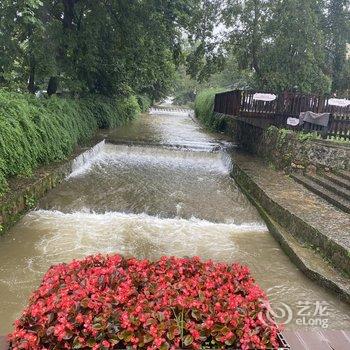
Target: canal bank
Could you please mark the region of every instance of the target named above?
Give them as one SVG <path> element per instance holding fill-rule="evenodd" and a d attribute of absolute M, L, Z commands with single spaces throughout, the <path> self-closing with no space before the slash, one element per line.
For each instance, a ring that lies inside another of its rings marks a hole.
<path fill-rule="evenodd" d="M 241 189 L 259 211 L 270 231 L 286 253 L 297 266 L 309 277 L 325 288 L 334 291 L 338 297 L 349 303 L 350 297 L 349 270 L 348 272 L 349 261 L 350 241 L 349 237 L 350 217 L 307 190 L 285 174 L 267 167 L 261 160 L 248 154 L 236 151 L 231 153 L 233 166 L 232 175 Z"/>
<path fill-rule="evenodd" d="M 23 177 L 14 178 L 9 181 L 9 189 L 7 193 L 0 198 L 0 235 L 3 234 L 13 226 L 28 211 L 34 208 L 39 200 L 50 190 L 57 186 L 60 183 L 80 164 L 87 158 L 98 152 L 104 141 L 97 141 L 97 139 L 93 139 L 87 147 L 77 147 L 72 155 L 67 159 L 63 161 L 49 165 L 41 167 L 34 171 L 33 175 L 27 178 Z"/>

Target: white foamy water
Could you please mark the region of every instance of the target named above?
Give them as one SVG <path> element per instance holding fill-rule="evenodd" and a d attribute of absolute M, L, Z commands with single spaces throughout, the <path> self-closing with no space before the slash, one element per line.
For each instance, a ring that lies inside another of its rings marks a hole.
<path fill-rule="evenodd" d="M 57 211 L 37 210 L 27 214 L 17 226 L 13 237 L 0 247 L 0 254 L 8 256 L 4 265 L 15 267 L 20 276 L 13 275 L 12 278 L 0 278 L 0 283 L 11 285 L 16 284 L 24 285 L 30 281 L 29 274 L 23 279 L 21 275 L 26 271 L 30 271 L 42 276 L 50 265 L 98 253 L 119 253 L 126 256 L 134 256 L 153 260 L 165 255 L 184 256 L 200 256 L 205 259 L 211 259 L 220 254 L 220 260 L 229 261 L 234 261 L 238 248 L 234 237 L 247 234 L 256 234 L 269 235 L 264 224 L 254 223 L 238 225 L 233 223 L 228 224 L 211 222 L 194 218 L 187 220 L 179 218 L 165 219 L 143 214 L 110 213 L 100 214 L 82 211 L 68 214 Z M 11 247 L 11 252 L 7 248 Z"/>
<path fill-rule="evenodd" d="M 235 234 L 255 232 L 267 232 L 265 225 L 252 223 L 240 225 L 233 224 L 217 224 L 194 218 L 188 220 L 176 218 L 172 219 L 164 219 L 144 214 L 138 214 L 110 213 L 100 214 L 80 212 L 65 214 L 58 211 L 48 211 L 41 210 L 30 213 L 25 220 L 30 225 L 40 224 L 38 229 L 50 232 L 42 237 L 36 248 L 46 256 L 56 257 L 59 262 L 68 255 L 78 256 L 97 253 L 110 253 L 117 252 L 127 255 L 135 255 L 141 258 L 157 258 L 164 255 L 187 256 L 203 255 L 209 258 L 215 256 L 216 252 L 220 251 L 220 255 L 226 254 L 226 259 L 232 259 L 236 250 L 233 238 Z"/>
<path fill-rule="evenodd" d="M 0 328 L 4 332 L 10 330 L 10 323 L 15 319 L 26 304 L 31 291 L 38 286 L 44 274 L 51 265 L 82 258 L 88 255 L 97 253 L 110 254 L 118 253 L 128 257 L 132 256 L 154 260 L 164 255 L 181 257 L 188 256 L 200 256 L 203 260 L 210 259 L 231 263 L 236 262 L 248 265 L 260 285 L 271 294 L 273 301 L 280 302 L 286 300 L 296 310 L 298 301 L 303 300 L 314 302 L 321 300 L 329 300 L 333 311 L 330 321 L 335 328 L 339 323 L 343 327 L 349 323 L 349 319 L 335 300 L 329 298 L 325 291 L 321 289 L 315 290 L 313 283 L 309 280 L 290 262 L 268 232 L 264 224 L 256 223 L 243 224 L 227 223 L 214 223 L 207 220 L 174 218 L 166 219 L 144 214 L 130 214 L 114 212 L 99 214 L 82 210 L 78 212 L 68 213 L 46 210 L 37 210 L 27 214 L 0 246 L 0 253 L 2 260 L 0 268 L 0 300 L 7 299 L 0 309 L 0 320 L 7 318 L 6 324 Z M 273 293 L 273 286 L 277 286 L 278 294 Z"/>
<path fill-rule="evenodd" d="M 194 167 L 199 168 L 203 168 L 207 171 L 211 171 L 224 173 L 228 173 L 229 169 L 225 164 L 222 152 L 209 152 L 198 150 L 172 149 L 165 147 L 158 147 L 148 146 L 144 147 L 132 145 L 114 145 L 103 141 L 89 151 L 78 157 L 74 162 L 72 173 L 68 175 L 66 179 L 82 176 L 88 173 L 95 165 L 99 166 L 110 165 L 121 165 L 126 162 L 140 165 L 143 164 L 161 164 L 171 168 L 190 168 Z"/>
<path fill-rule="evenodd" d="M 89 211 L 98 213 L 121 212 L 139 214 L 143 213 L 164 218 L 180 217 L 186 219 L 194 217 L 212 222 L 243 224 L 258 222 L 262 222 L 257 213 L 239 190 L 229 175 L 230 164 L 223 152 L 210 152 L 170 149 L 166 147 L 115 145 L 106 143 L 100 150 L 79 167 L 59 186 L 48 193 L 39 203 L 39 208 L 47 210 L 56 210 L 66 213 L 79 212 L 85 208 Z"/>
<path fill-rule="evenodd" d="M 154 260 L 166 255 L 171 256 L 200 256 L 204 259 L 213 259 L 217 257 L 222 261 L 239 261 L 239 247 L 235 241 L 235 237 L 244 234 L 259 234 L 268 237 L 268 233 L 264 225 L 254 223 L 241 225 L 233 224 L 217 224 L 207 221 L 194 218 L 187 220 L 179 218 L 165 219 L 144 214 L 130 214 L 114 212 L 100 214 L 83 211 L 66 214 L 58 211 L 39 210 L 28 213 L 16 226 L 11 234 L 4 238 L 0 247 L 1 263 L 0 270 L 0 303 L 6 296 L 6 302 L 1 303 L 0 314 L 0 320 L 7 318 L 5 325 L 0 324 L 0 333 L 10 331 L 10 324 L 17 318 L 27 302 L 29 295 L 39 284 L 43 276 L 50 266 L 58 263 L 67 262 L 97 253 L 112 254 L 118 253 L 128 257 L 132 256 Z"/>
<path fill-rule="evenodd" d="M 151 109 L 150 107 L 149 114 L 152 115 L 157 115 L 176 116 L 194 116 L 194 111 L 189 109 L 175 108 L 169 108 L 165 107 L 161 108 L 153 107 Z"/>
<path fill-rule="evenodd" d="M 90 169 L 93 163 L 94 164 L 99 159 L 105 147 L 105 140 L 103 140 L 93 147 L 87 151 L 81 154 L 76 158 L 74 160 L 72 166 L 72 170 L 71 174 L 68 175 L 67 178 L 78 176 L 84 173 Z"/>

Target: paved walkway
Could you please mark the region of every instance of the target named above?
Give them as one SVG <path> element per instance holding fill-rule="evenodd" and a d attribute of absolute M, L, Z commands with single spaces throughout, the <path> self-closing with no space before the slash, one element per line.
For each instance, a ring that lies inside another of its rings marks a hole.
<path fill-rule="evenodd" d="M 291 350 L 348 350 L 350 347 L 350 332 L 346 331 L 334 330 L 336 331 L 328 330 L 323 331 L 287 331 L 283 333 L 284 337 L 287 341 L 289 345 Z"/>
<path fill-rule="evenodd" d="M 349 350 L 350 335 L 350 331 L 320 331 L 316 332 L 302 331 L 287 331 L 283 333 L 284 338 L 288 343 L 290 350 Z M 8 344 L 5 337 L 0 337 L 0 350 L 8 350 Z"/>
<path fill-rule="evenodd" d="M 339 210 L 321 198 L 311 192 L 288 176 L 280 172 L 273 170 L 257 158 L 246 154 L 238 153 L 234 153 L 233 157 L 240 169 L 244 171 L 263 192 L 267 194 L 270 200 L 267 211 L 275 211 L 273 216 L 281 215 L 275 209 L 276 205 L 285 209 L 285 214 L 290 214 L 289 216 L 282 215 L 280 219 L 281 224 L 290 230 L 292 234 L 301 241 L 311 244 L 320 249 L 328 258 L 334 262 L 341 262 L 344 269 L 348 271 L 350 267 L 349 263 L 350 257 L 348 253 L 350 250 L 350 215 Z M 344 253 L 344 257 L 340 255 Z"/>

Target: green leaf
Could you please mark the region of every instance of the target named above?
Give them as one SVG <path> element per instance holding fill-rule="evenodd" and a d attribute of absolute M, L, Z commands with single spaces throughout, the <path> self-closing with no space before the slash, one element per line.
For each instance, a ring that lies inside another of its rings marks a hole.
<path fill-rule="evenodd" d="M 191 315 L 195 320 L 199 320 L 201 315 L 199 311 L 197 310 L 192 310 Z"/>
<path fill-rule="evenodd" d="M 91 348 L 95 346 L 96 344 L 96 343 L 95 339 L 91 338 L 90 337 L 87 341 L 87 346 Z"/>
<path fill-rule="evenodd" d="M 235 337 L 233 337 L 229 340 L 226 340 L 225 343 L 226 345 L 231 346 L 233 345 L 235 341 Z"/>
<path fill-rule="evenodd" d="M 80 304 L 83 308 L 87 308 L 90 301 L 90 300 L 89 298 L 85 298 L 81 300 Z"/>
<path fill-rule="evenodd" d="M 166 342 L 165 342 L 160 346 L 160 350 L 168 350 L 170 347 L 168 343 Z"/>
<path fill-rule="evenodd" d="M 157 317 L 160 322 L 164 321 L 165 318 L 164 313 L 160 312 L 158 312 L 157 315 Z"/>
<path fill-rule="evenodd" d="M 129 342 L 131 339 L 133 335 L 133 333 L 132 332 L 127 330 L 123 330 L 122 332 L 118 334 L 118 337 L 125 342 Z"/>
<path fill-rule="evenodd" d="M 169 340 L 173 340 L 175 337 L 175 336 L 174 332 L 168 331 L 167 333 L 167 337 Z"/>
<path fill-rule="evenodd" d="M 192 344 L 193 343 L 193 339 L 192 335 L 186 335 L 183 340 L 183 343 L 186 347 Z"/>
<path fill-rule="evenodd" d="M 80 343 L 79 338 L 80 337 L 76 336 L 73 341 L 73 349 L 78 349 L 82 348 L 82 344 Z"/>
<path fill-rule="evenodd" d="M 93 323 L 93 328 L 96 330 L 102 330 L 103 328 L 103 326 L 99 323 L 95 323 L 94 325 Z"/>
<path fill-rule="evenodd" d="M 148 333 L 144 335 L 143 339 L 144 343 L 148 343 L 152 341 L 153 341 L 154 338 L 149 334 Z"/>

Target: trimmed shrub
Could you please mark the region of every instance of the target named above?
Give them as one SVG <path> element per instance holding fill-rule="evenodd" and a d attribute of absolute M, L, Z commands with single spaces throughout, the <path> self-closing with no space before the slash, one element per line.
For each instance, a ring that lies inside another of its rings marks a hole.
<path fill-rule="evenodd" d="M 215 263 L 211 261 L 202 262 L 198 257 L 190 258 L 164 257 L 154 263 L 147 260 L 126 259 L 118 255 L 108 256 L 97 255 L 88 257 L 83 260 L 51 267 L 45 276 L 40 287 L 33 295 L 21 318 L 15 322 L 15 330 L 9 337 L 12 349 L 91 349 L 95 350 L 120 349 L 134 349 L 163 350 L 183 348 L 191 349 L 210 348 L 226 348 L 255 349 L 278 348 L 277 338 L 278 328 L 274 322 L 269 321 L 269 309 L 267 299 L 263 291 L 254 282 L 247 267 L 236 264 Z"/>
<path fill-rule="evenodd" d="M 215 94 L 220 92 L 223 90 L 211 88 L 213 89 L 209 89 L 203 90 L 197 94 L 195 101 L 195 114 L 198 119 L 207 127 L 212 130 L 221 131 L 223 127 L 223 119 L 215 118 L 213 113 Z"/>
<path fill-rule="evenodd" d="M 113 100 L 109 98 L 100 96 L 94 96 L 84 100 L 85 104 L 89 110 L 91 110 L 94 116 L 97 121 L 99 128 L 112 128 L 117 127 L 124 124 L 129 121 L 137 117 L 140 112 L 140 109 L 135 96 L 123 97 L 119 97 Z"/>
<path fill-rule="evenodd" d="M 173 102 L 175 105 L 182 106 L 187 106 L 191 108 L 193 108 L 196 96 L 195 92 L 191 89 L 189 90 L 182 90 L 177 93 L 175 97 Z"/>
<path fill-rule="evenodd" d="M 28 94 L 22 94 L 0 91 L 0 195 L 6 191 L 8 178 L 18 175 L 23 176 L 29 176 L 37 166 L 61 160 L 71 154 L 77 144 L 81 144 L 91 138 L 98 127 L 115 127 L 135 117 L 139 110 L 135 97 L 123 98 L 116 100 L 100 97 L 92 97 L 81 99 L 69 99 L 54 97 L 47 99 L 40 99 Z"/>
<path fill-rule="evenodd" d="M 142 112 L 144 113 L 148 111 L 152 104 L 152 100 L 146 95 L 138 95 L 137 98 L 138 103 L 140 107 L 141 111 Z"/>

